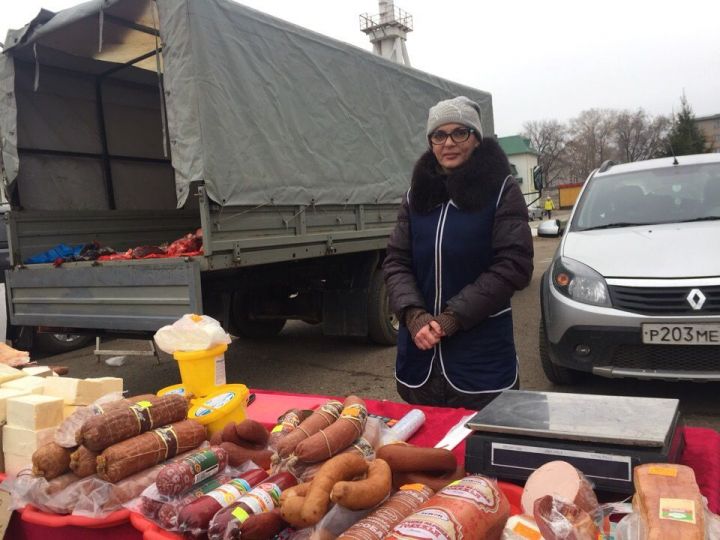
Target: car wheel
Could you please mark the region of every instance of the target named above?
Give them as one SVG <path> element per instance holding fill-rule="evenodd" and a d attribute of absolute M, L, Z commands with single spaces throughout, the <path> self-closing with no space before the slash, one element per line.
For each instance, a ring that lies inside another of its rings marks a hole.
<path fill-rule="evenodd" d="M 382 271 L 378 269 L 375 272 L 371 280 L 368 301 L 368 333 L 370 340 L 379 345 L 396 345 L 399 328 L 399 321 L 390 308 L 386 285 L 383 276 Z"/>
<path fill-rule="evenodd" d="M 89 344 L 93 341 L 93 336 L 61 333 L 36 333 L 34 340 L 34 345 L 39 349 L 45 352 L 57 354 L 73 351 L 83 347 Z"/>
<path fill-rule="evenodd" d="M 571 385 L 579 382 L 584 378 L 584 373 L 557 365 L 552 362 L 549 355 L 549 345 L 545 330 L 544 321 L 541 320 L 539 327 L 539 354 L 542 367 L 546 377 L 551 383 L 562 385 Z"/>

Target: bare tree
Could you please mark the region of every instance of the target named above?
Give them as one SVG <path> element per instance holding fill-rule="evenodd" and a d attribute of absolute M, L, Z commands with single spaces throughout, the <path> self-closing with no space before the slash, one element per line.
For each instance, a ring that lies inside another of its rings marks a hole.
<path fill-rule="evenodd" d="M 543 120 L 541 121 L 532 121 L 526 122 L 523 126 L 524 131 L 522 135 L 530 140 L 532 145 L 539 153 L 538 160 L 538 164 L 542 169 L 545 180 L 545 184 L 549 186 L 554 184 L 561 175 L 561 162 L 562 156 L 567 140 L 567 128 L 562 124 L 556 120 Z"/>
<path fill-rule="evenodd" d="M 579 116 L 571 120 L 569 129 L 570 139 L 566 146 L 565 161 L 566 167 L 564 176 L 576 181 L 584 181 L 590 172 L 607 159 L 617 159 L 615 147 L 612 140 L 613 128 L 615 121 L 616 111 L 604 109 L 591 109 L 581 112 Z"/>
<path fill-rule="evenodd" d="M 615 121 L 613 138 L 617 149 L 618 158 L 625 162 L 632 162 L 660 156 L 663 151 L 663 141 L 669 130 L 671 123 L 669 119 L 663 116 L 651 117 L 641 108 L 634 112 L 628 111 L 622 111 L 617 114 Z"/>

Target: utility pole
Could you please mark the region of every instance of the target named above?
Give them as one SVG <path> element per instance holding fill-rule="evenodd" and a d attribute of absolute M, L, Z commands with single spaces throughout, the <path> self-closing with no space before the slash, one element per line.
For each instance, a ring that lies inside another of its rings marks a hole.
<path fill-rule="evenodd" d="M 413 24 L 412 15 L 399 8 L 395 8 L 393 0 L 379 0 L 379 14 L 371 15 L 366 13 L 360 15 L 360 30 L 368 36 L 373 46 L 373 52 L 378 55 L 400 64 L 411 66 L 406 46 L 407 34 L 413 30 Z"/>

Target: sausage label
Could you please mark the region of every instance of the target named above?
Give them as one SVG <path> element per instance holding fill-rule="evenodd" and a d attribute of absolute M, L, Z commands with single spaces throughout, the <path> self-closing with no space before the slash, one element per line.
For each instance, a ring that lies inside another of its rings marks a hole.
<path fill-rule="evenodd" d="M 240 498 L 251 489 L 250 484 L 243 479 L 235 479 L 206 494 L 215 500 L 223 508 L 228 506 Z"/>
<path fill-rule="evenodd" d="M 279 503 L 280 495 L 282 491 L 279 486 L 273 483 L 263 483 L 255 488 L 241 499 L 237 502 L 247 505 L 253 514 L 257 514 L 273 510 Z"/>
<path fill-rule="evenodd" d="M 500 500 L 496 489 L 489 481 L 484 478 L 475 476 L 470 476 L 463 479 L 453 482 L 441 490 L 438 495 L 451 498 L 456 498 L 471 502 L 476 505 L 483 511 L 487 513 L 493 513 L 497 512 L 500 504 Z"/>
<path fill-rule="evenodd" d="M 207 450 L 198 452 L 182 460 L 191 467 L 194 474 L 194 479 L 193 484 L 196 484 L 212 476 L 218 472 L 219 466 L 218 458 L 215 452 L 211 450 Z"/>
<path fill-rule="evenodd" d="M 397 525 L 392 533 L 392 537 L 401 540 L 459 540 L 464 537 L 462 527 L 449 512 L 444 509 L 435 507 L 429 507 L 417 512 Z"/>
<path fill-rule="evenodd" d="M 165 448 L 165 452 L 164 459 L 167 459 L 176 455 L 178 447 L 178 438 L 172 426 L 161 428 L 159 428 L 153 431 Z"/>

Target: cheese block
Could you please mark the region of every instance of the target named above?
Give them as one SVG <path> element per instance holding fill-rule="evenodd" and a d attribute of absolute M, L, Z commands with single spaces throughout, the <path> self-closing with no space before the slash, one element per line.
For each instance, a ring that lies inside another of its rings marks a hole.
<path fill-rule="evenodd" d="M 46 366 L 29 366 L 31 367 L 22 368 L 22 372 L 26 375 L 31 376 L 44 377 L 53 376 L 54 372 L 50 367 Z"/>
<path fill-rule="evenodd" d="M 18 369 L 13 368 L 4 364 L 0 364 L 0 385 L 13 380 L 16 379 L 27 376 L 24 372 Z"/>
<path fill-rule="evenodd" d="M 114 392 L 123 392 L 123 379 L 116 377 L 102 377 L 100 378 L 93 378 L 83 379 L 79 381 L 75 400 L 73 404 L 80 405 L 90 405 L 104 395 Z"/>
<path fill-rule="evenodd" d="M 47 395 L 62 398 L 66 404 L 76 404 L 79 382 L 80 384 L 80 379 L 68 377 L 47 377 L 45 379 L 44 394 Z"/>
<path fill-rule="evenodd" d="M 671 539 L 696 540 L 703 540 L 705 536 L 704 509 L 702 497 L 692 468 L 677 464 L 658 463 L 638 465 L 633 472 L 633 478 L 636 491 L 633 501 L 633 506 L 640 516 L 646 532 L 645 539 L 650 540 L 667 540 Z"/>
<path fill-rule="evenodd" d="M 31 455 L 19 455 L 4 453 L 4 470 L 7 476 L 16 477 L 20 472 L 25 471 L 30 473 L 32 469 L 32 462 Z"/>
<path fill-rule="evenodd" d="M 57 397 L 33 394 L 10 398 L 6 401 L 7 413 L 7 424 L 20 427 L 32 430 L 39 430 L 59 425 L 63 419 L 63 400 Z"/>
<path fill-rule="evenodd" d="M 55 427 L 37 430 L 37 431 L 11 425 L 5 425 L 2 430 L 3 434 L 3 451 L 10 454 L 31 456 L 39 447 L 53 440 Z"/>
<path fill-rule="evenodd" d="M 26 376 L 8 382 L 3 384 L 1 388 L 23 390 L 35 394 L 43 394 L 45 377 Z"/>
<path fill-rule="evenodd" d="M 24 390 L 12 389 L 4 388 L 0 388 L 0 422 L 6 422 L 6 405 L 7 399 L 21 396 L 29 394 L 29 392 Z"/>
<path fill-rule="evenodd" d="M 73 414 L 74 412 L 83 407 L 84 406 L 76 405 L 64 405 L 63 408 L 63 418 L 67 418 Z"/>

